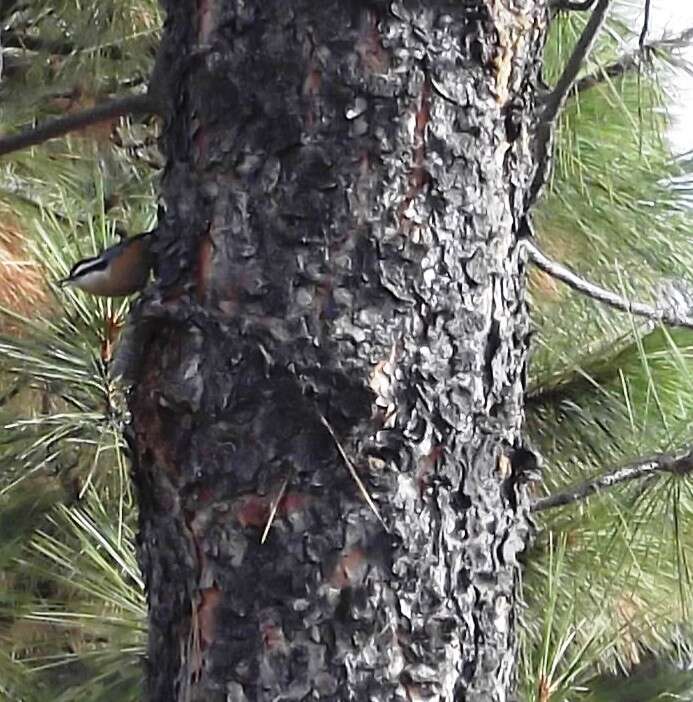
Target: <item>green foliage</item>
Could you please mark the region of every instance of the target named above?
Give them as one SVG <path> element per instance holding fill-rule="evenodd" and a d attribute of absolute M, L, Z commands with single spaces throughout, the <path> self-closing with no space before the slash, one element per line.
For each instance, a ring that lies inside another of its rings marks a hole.
<path fill-rule="evenodd" d="M 133 234 L 152 227 L 155 214 L 155 124 L 119 121 L 18 153 L 0 163 L 0 265 L 11 271 L 0 294 L 0 695 L 10 701 L 140 699 L 145 606 L 133 548 L 135 510 L 122 451 L 126 411 L 120 389 L 110 374 L 112 346 L 128 305 L 99 300 L 55 285 L 75 261 L 112 244 L 120 227 Z M 693 540 L 684 527 L 693 509 L 690 476 L 666 475 L 540 515 L 540 530 L 524 569 L 521 685 L 524 699 L 541 702 L 691 699 L 689 633 L 683 626 L 693 606 L 690 566 Z M 603 83 L 571 98 L 559 125 L 554 179 L 535 216 L 542 248 L 589 278 L 643 301 L 659 301 L 663 279 L 690 278 L 693 164 L 691 154 L 675 159 L 665 140 L 667 89 L 658 79 L 669 67 L 659 59 L 653 69 Z M 526 427 L 545 457 L 544 483 L 536 492 L 551 493 L 644 455 L 690 445 L 693 426 L 693 334 L 664 330 L 613 312 L 532 271 L 533 317 L 539 331 L 532 363 Z M 156 0 L 88 3 L 60 0 L 42 8 L 10 2 L 1 7 L 5 67 L 0 89 L 2 127 L 15 128 L 36 118 L 83 108 L 110 94 L 142 89 L 150 70 L 161 19 Z M 583 12 L 556 20 L 547 49 L 546 80 L 554 83 L 584 23 Z M 623 51 L 617 37 L 633 36 L 622 23 L 613 22 L 586 74 L 611 61 Z"/>
<path fill-rule="evenodd" d="M 13 621 L 12 626 L 0 634 L 0 639 L 22 665 L 32 683 L 34 699 L 53 699 L 63 701 L 139 700 L 141 689 L 141 659 L 144 654 L 146 603 L 134 551 L 134 536 L 131 516 L 124 521 L 91 490 L 78 506 L 55 505 L 35 526 L 32 537 L 13 558 L 4 571 L 9 602 L 0 613 Z"/>
<path fill-rule="evenodd" d="M 6 273 L 0 295 L 0 646 L 0 699 L 22 702 L 140 700 L 146 607 L 134 552 L 134 526 L 137 516 L 123 452 L 123 428 L 127 418 L 122 390 L 111 376 L 112 351 L 127 310 L 127 302 L 102 301 L 56 284 L 77 260 L 94 254 L 116 241 L 118 229 L 132 234 L 152 228 L 156 212 L 156 124 L 116 120 L 16 154 L 0 162 L 0 263 Z M 162 21 L 155 0 L 91 3 L 64 0 L 44 9 L 7 2 L 2 6 L 4 75 L 0 88 L 3 127 L 20 127 L 34 119 L 82 109 L 112 94 L 145 90 Z"/>
<path fill-rule="evenodd" d="M 563 702 L 572 699 L 574 695 L 585 691 L 585 682 L 590 673 L 592 661 L 602 653 L 607 626 L 602 616 L 604 612 L 592 610 L 584 613 L 576 611 L 574 593 L 575 581 L 571 581 L 566 567 L 566 557 L 569 547 L 567 535 L 561 535 L 559 545 L 554 544 L 553 535 L 549 531 L 546 549 L 547 558 L 536 564 L 532 575 L 542 587 L 542 617 L 534 616 L 541 604 L 537 601 L 529 600 L 529 613 L 524 623 L 525 636 L 533 643 L 522 648 L 521 683 L 523 699 L 544 701 Z"/>
<path fill-rule="evenodd" d="M 66 106 L 70 109 L 87 106 L 104 95 L 121 92 L 129 86 L 145 84 L 157 44 L 161 19 L 159 3 L 154 0 L 134 0 L 86 3 L 76 0 L 59 0 L 43 6 L 6 1 L 0 11 L 3 22 L 4 70 L 5 79 L 2 87 L 3 123 L 14 125 L 32 121 L 38 113 L 62 113 Z"/>
<path fill-rule="evenodd" d="M 585 702 L 631 702 L 636 699 L 640 702 L 690 702 L 693 698 L 693 686 L 690 672 L 682 669 L 674 662 L 651 662 L 638 668 L 628 676 L 618 676 L 597 678 L 589 682 L 591 693 L 585 698 Z"/>
<path fill-rule="evenodd" d="M 541 702 L 561 700 L 663 700 L 693 690 L 693 677 L 683 670 L 690 662 L 690 655 L 679 656 L 690 636 L 681 628 L 693 606 L 690 566 L 693 540 L 685 526 L 693 508 L 692 484 L 689 475 L 662 475 L 643 482 L 627 484 L 586 501 L 539 515 L 540 531 L 532 550 L 526 555 L 523 678 L 525 699 Z M 665 279 L 689 279 L 693 262 L 690 159 L 675 159 L 662 135 L 666 125 L 666 91 L 657 80 L 668 68 L 659 61 L 656 72 L 633 73 L 615 82 L 606 81 L 573 97 L 559 125 L 555 176 L 536 216 L 541 247 L 588 278 L 632 298 L 656 303 L 662 301 L 657 286 Z M 531 369 L 531 388 L 527 400 L 527 428 L 545 458 L 543 494 L 552 493 L 648 455 L 690 447 L 693 433 L 693 333 L 687 330 L 665 330 L 607 309 L 533 272 L 531 289 L 539 335 Z M 557 23 L 547 50 L 550 81 L 557 75 L 585 20 L 574 12 Z M 615 38 L 629 35 L 626 28 L 614 22 L 595 59 L 606 66 L 623 50 Z M 642 661 L 657 661 L 657 675 L 643 671 Z"/>
<path fill-rule="evenodd" d="M 657 80 L 658 74 L 632 72 L 615 84 L 606 79 L 602 83 L 571 98 L 558 126 L 555 170 L 549 192 L 535 215 L 539 237 L 545 251 L 559 260 L 568 262 L 587 278 L 639 300 L 657 302 L 656 286 L 664 279 L 686 278 L 693 265 L 693 248 L 690 244 L 690 162 L 674 159 L 662 135 L 666 124 L 666 95 Z M 580 329 L 580 348 L 616 340 L 632 328 L 628 318 L 556 284 L 544 274 L 533 275 L 534 290 L 546 304 L 537 304 L 533 317 L 543 332 L 534 360 L 541 370 L 563 368 L 575 361 L 575 329 Z M 578 35 L 582 22 L 572 12 L 567 20 L 556 22 L 554 35 L 547 48 L 548 80 L 553 79 Z M 599 62 L 608 65 L 622 50 L 612 38 L 597 55 Z M 587 75 L 598 68 L 593 63 L 585 68 Z M 618 24 L 611 30 L 629 36 Z M 670 186 L 675 179 L 678 185 L 676 189 Z"/>

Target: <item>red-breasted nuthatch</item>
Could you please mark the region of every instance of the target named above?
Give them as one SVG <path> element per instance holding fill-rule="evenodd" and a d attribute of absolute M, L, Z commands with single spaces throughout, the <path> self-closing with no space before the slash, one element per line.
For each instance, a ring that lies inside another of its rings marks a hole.
<path fill-rule="evenodd" d="M 152 265 L 150 247 L 154 230 L 127 239 L 107 249 L 97 256 L 81 260 L 73 266 L 68 276 L 57 283 L 62 286 L 70 286 L 79 288 L 94 295 L 109 297 L 125 296 L 142 289 L 147 283 Z"/>

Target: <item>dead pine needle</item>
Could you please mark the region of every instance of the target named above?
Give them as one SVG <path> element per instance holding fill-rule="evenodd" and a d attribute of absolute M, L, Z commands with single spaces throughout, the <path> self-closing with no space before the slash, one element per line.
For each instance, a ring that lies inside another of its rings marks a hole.
<path fill-rule="evenodd" d="M 270 511 L 267 522 L 263 531 L 260 542 L 262 546 L 265 542 L 272 524 L 275 518 L 280 503 L 284 495 L 289 482 L 290 475 L 287 474 L 277 494 L 274 498 L 272 502 Z"/>
<path fill-rule="evenodd" d="M 198 608 L 191 601 L 191 606 L 190 629 L 185 646 L 181 643 L 181 659 L 186 662 L 186 673 L 183 677 L 182 686 L 182 702 L 190 702 L 192 693 L 191 686 L 199 675 L 202 663 L 202 652 L 200 638 L 200 626 Z"/>
<path fill-rule="evenodd" d="M 319 414 L 321 421 L 329 433 L 333 440 L 353 479 L 366 502 L 376 517 L 387 532 L 387 527 L 376 505 L 369 494 L 363 482 L 359 476 L 355 468 L 338 439 L 333 429 L 325 417 L 320 412 Z"/>

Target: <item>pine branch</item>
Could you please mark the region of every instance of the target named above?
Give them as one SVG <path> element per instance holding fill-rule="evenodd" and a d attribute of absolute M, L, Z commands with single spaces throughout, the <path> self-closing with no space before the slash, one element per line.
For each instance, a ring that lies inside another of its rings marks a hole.
<path fill-rule="evenodd" d="M 86 127 L 93 124 L 120 116 L 147 113 L 155 113 L 159 112 L 158 103 L 150 94 L 146 93 L 113 99 L 91 108 L 48 121 L 40 125 L 0 139 L 0 156 L 25 148 L 42 143 L 46 141 Z"/>
<path fill-rule="evenodd" d="M 52 40 L 16 31 L 10 31 L 3 33 L 2 44 L 4 48 L 10 48 L 21 49 L 31 51 L 45 51 L 51 54 L 58 55 L 69 55 L 75 51 L 75 46 L 72 42 L 59 40 Z"/>
<path fill-rule="evenodd" d="M 527 387 L 525 397 L 525 407 L 530 408 L 550 403 L 555 404 L 567 396 L 572 395 L 587 385 L 592 385 L 593 381 L 600 385 L 612 382 L 614 377 L 618 375 L 623 353 L 632 348 L 633 343 L 630 332 L 615 339 L 606 340 L 600 339 L 586 346 L 582 352 L 570 366 L 533 380 Z M 595 364 L 594 359 L 600 359 Z"/>
<path fill-rule="evenodd" d="M 682 475 L 693 472 L 693 449 L 688 449 L 685 453 L 673 454 L 664 453 L 640 460 L 628 466 L 622 467 L 586 481 L 568 490 L 534 500 L 531 509 L 536 512 L 567 505 L 577 501 L 584 500 L 595 494 L 619 484 L 642 478 L 646 479 L 658 474 L 665 473 Z"/>
<path fill-rule="evenodd" d="M 599 69 L 593 73 L 584 77 L 577 82 L 575 88 L 575 92 L 581 92 L 591 88 L 603 82 L 605 78 L 613 79 L 621 77 L 628 72 L 638 68 L 652 55 L 673 53 L 676 49 L 686 48 L 693 43 L 693 28 L 689 28 L 674 37 L 667 38 L 647 43 L 643 47 L 627 53 L 612 63 Z"/>
<path fill-rule="evenodd" d="M 544 123 L 554 123 L 576 81 L 578 73 L 589 55 L 596 41 L 598 35 L 605 21 L 612 0 L 598 0 L 597 4 L 588 21 L 555 87 L 546 98 L 541 118 Z"/>
<path fill-rule="evenodd" d="M 579 276 L 563 265 L 549 258 L 529 239 L 524 239 L 523 243 L 531 259 L 541 270 L 571 287 L 577 291 L 616 309 L 672 326 L 683 327 L 693 329 L 693 317 L 668 309 L 659 308 L 643 303 L 631 301 L 612 291 L 606 289 Z"/>
<path fill-rule="evenodd" d="M 534 155 L 537 166 L 527 193 L 526 206 L 528 211 L 538 197 L 548 179 L 551 169 L 554 131 L 560 113 L 568 96 L 574 88 L 578 73 L 589 55 L 606 18 L 612 0 L 597 0 L 596 6 L 583 30 L 563 71 L 553 90 L 546 97 L 537 117 L 537 124 L 534 136 Z"/>
<path fill-rule="evenodd" d="M 603 83 L 606 78 L 613 79 L 618 78 L 631 71 L 640 67 L 643 57 L 640 51 L 630 52 L 611 64 L 599 69 L 595 72 L 584 77 L 577 82 L 574 90 L 579 93 Z"/>
<path fill-rule="evenodd" d="M 2 44 L 4 48 L 18 49 L 33 52 L 44 52 L 52 55 L 67 56 L 84 52 L 92 52 L 97 50 L 104 56 L 114 60 L 123 59 L 123 49 L 120 41 L 101 43 L 96 46 L 82 46 L 66 39 L 51 39 L 26 33 L 20 29 L 13 29 L 2 34 Z"/>

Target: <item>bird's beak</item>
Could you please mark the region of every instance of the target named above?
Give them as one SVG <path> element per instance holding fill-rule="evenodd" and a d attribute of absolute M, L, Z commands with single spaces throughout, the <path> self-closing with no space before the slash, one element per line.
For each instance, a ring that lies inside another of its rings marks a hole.
<path fill-rule="evenodd" d="M 69 284 L 71 282 L 69 277 L 67 277 L 56 281 L 57 286 L 62 288 Z"/>

